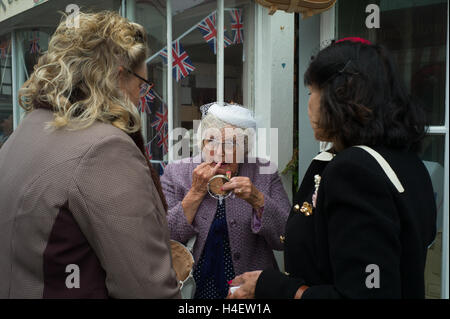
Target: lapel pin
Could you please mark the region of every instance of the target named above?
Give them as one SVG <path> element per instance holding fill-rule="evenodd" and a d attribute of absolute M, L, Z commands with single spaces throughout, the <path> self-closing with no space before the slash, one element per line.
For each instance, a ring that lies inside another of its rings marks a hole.
<path fill-rule="evenodd" d="M 315 191 L 312 197 L 312 203 L 314 208 L 316 208 L 316 204 L 318 191 L 320 185 L 321 177 L 320 175 L 315 175 L 314 178 L 315 187 Z"/>
<path fill-rule="evenodd" d="M 307 202 L 304 202 L 300 210 L 302 214 L 303 213 L 306 216 L 310 216 L 312 213 L 312 205 Z"/>

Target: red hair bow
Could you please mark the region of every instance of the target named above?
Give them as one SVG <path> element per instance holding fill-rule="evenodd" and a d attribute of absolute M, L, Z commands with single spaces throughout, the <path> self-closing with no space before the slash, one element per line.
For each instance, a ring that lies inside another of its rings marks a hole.
<path fill-rule="evenodd" d="M 369 41 L 365 39 L 357 37 L 348 37 L 336 41 L 335 43 L 344 42 L 344 41 L 359 42 L 365 44 L 371 45 L 372 43 Z"/>

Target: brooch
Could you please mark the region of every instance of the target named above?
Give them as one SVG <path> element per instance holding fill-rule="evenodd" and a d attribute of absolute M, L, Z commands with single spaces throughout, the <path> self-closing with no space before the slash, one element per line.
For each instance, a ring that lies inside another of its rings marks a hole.
<path fill-rule="evenodd" d="M 301 208 L 300 207 L 300 212 L 304 214 L 306 216 L 310 216 L 312 213 L 312 205 L 307 202 L 304 202 Z"/>
<path fill-rule="evenodd" d="M 315 191 L 312 197 L 312 199 L 313 207 L 316 208 L 316 204 L 318 191 L 321 179 L 321 176 L 319 175 L 315 175 L 314 178 L 315 187 Z"/>

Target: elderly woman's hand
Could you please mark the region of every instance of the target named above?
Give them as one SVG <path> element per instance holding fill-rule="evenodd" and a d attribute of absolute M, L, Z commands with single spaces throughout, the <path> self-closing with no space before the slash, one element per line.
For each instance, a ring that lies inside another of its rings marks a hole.
<path fill-rule="evenodd" d="M 240 176 L 230 178 L 230 182 L 226 183 L 222 186 L 222 190 L 227 191 L 232 189 L 236 196 L 248 202 L 254 209 L 258 209 L 264 206 L 264 196 L 254 185 L 248 177 Z"/>
<path fill-rule="evenodd" d="M 207 192 L 207 185 L 209 180 L 214 176 L 221 165 L 221 162 L 217 163 L 214 167 L 211 167 L 211 163 L 205 162 L 195 168 L 192 174 L 192 182 L 191 191 L 197 194 L 205 195 Z"/>
<path fill-rule="evenodd" d="M 255 290 L 257 281 L 259 277 L 262 272 L 261 270 L 257 271 L 247 272 L 233 279 L 230 286 L 240 286 L 233 294 L 229 293 L 227 299 L 255 299 Z"/>
<path fill-rule="evenodd" d="M 192 224 L 196 214 L 199 206 L 203 200 L 205 195 L 207 192 L 207 184 L 210 178 L 215 175 L 221 163 L 217 163 L 214 167 L 211 167 L 211 163 L 205 162 L 195 168 L 192 174 L 192 185 L 189 191 L 184 198 L 181 204 L 188 223 Z"/>

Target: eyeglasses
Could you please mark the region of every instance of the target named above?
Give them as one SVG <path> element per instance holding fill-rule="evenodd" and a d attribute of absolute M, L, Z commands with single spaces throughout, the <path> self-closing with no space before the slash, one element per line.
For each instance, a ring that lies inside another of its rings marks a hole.
<path fill-rule="evenodd" d="M 126 69 L 127 71 L 136 77 L 144 82 L 144 83 L 141 84 L 140 89 L 140 97 L 143 97 L 147 95 L 150 90 L 154 87 L 154 84 L 140 76 L 131 70 L 130 69 Z"/>
<path fill-rule="evenodd" d="M 226 148 L 234 147 L 233 148 L 238 144 L 234 141 L 226 141 L 222 143 L 222 141 L 215 139 L 205 139 L 205 147 L 206 147 L 210 150 L 214 150 L 218 148 L 220 146 L 224 152 Z"/>

